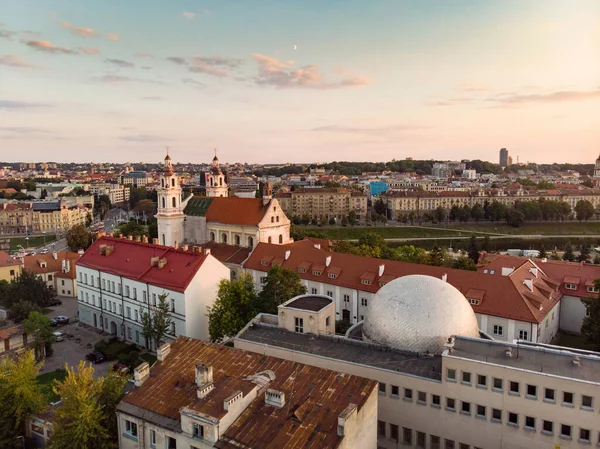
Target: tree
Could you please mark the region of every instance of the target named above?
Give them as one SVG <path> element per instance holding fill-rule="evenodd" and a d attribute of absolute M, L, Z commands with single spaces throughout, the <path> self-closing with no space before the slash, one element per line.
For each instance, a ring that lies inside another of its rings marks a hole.
<path fill-rule="evenodd" d="M 447 213 L 446 209 L 441 206 L 438 206 L 434 211 L 435 220 L 439 223 L 443 223 L 447 215 Z"/>
<path fill-rule="evenodd" d="M 600 254 L 596 254 L 596 255 L 593 262 L 595 265 L 599 265 L 600 263 Z"/>
<path fill-rule="evenodd" d="M 455 259 L 454 260 L 452 264 L 452 268 L 472 271 L 476 271 L 477 267 L 476 265 L 471 258 L 467 257 L 459 257 Z"/>
<path fill-rule="evenodd" d="M 45 282 L 37 276 L 34 272 L 27 270 L 23 270 L 19 276 L 9 284 L 3 284 L 0 290 L 0 302 L 4 307 L 9 309 L 9 314 L 13 314 L 12 319 L 18 315 L 17 321 L 20 322 L 26 318 L 31 311 L 36 311 L 52 303 L 56 296 L 55 291 L 47 286 Z"/>
<path fill-rule="evenodd" d="M 544 245 L 542 244 L 539 249 L 539 258 L 547 258 L 547 252 Z"/>
<path fill-rule="evenodd" d="M 580 262 L 588 262 L 590 257 L 590 250 L 588 245 L 584 243 L 583 245 L 582 243 L 580 250 L 580 254 L 577 259 Z"/>
<path fill-rule="evenodd" d="M 386 206 L 381 199 L 377 199 L 373 206 L 375 211 L 377 214 L 386 215 L 387 211 L 387 207 Z"/>
<path fill-rule="evenodd" d="M 36 357 L 39 360 L 43 360 L 46 355 L 46 347 L 54 341 L 54 337 L 49 318 L 39 312 L 35 311 L 29 313 L 28 317 L 23 322 L 23 329 L 28 337 L 28 341 L 32 341 L 32 345 L 35 351 Z"/>
<path fill-rule="evenodd" d="M 277 306 L 286 301 L 296 296 L 306 293 L 306 288 L 301 282 L 299 275 L 295 272 L 279 265 L 274 265 L 267 274 L 265 282 L 261 291 L 258 296 L 258 311 L 265 313 L 277 314 Z"/>
<path fill-rule="evenodd" d="M 596 297 L 590 298 L 581 298 L 586 308 L 586 316 L 583 321 L 581 329 L 581 333 L 588 338 L 588 340 L 595 342 L 596 344 L 600 344 L 600 294 Z M 596 279 L 595 284 L 596 289 L 600 289 L 600 281 Z"/>
<path fill-rule="evenodd" d="M 211 341 L 216 342 L 235 335 L 258 313 L 258 297 L 255 288 L 253 279 L 250 275 L 244 274 L 238 279 L 231 281 L 224 279 L 220 281 L 217 297 L 212 307 L 208 307 L 209 333 Z"/>
<path fill-rule="evenodd" d="M 142 330 L 142 334 L 145 340 L 145 345 L 148 349 L 150 347 L 150 343 L 155 341 L 154 326 L 152 315 L 148 312 L 142 312 L 140 319 L 141 326 Z"/>
<path fill-rule="evenodd" d="M 65 364 L 67 376 L 63 382 L 56 383 L 53 387 L 53 391 L 60 396 L 62 404 L 56 409 L 53 421 L 53 433 L 50 443 L 50 449 L 94 449 L 117 448 L 116 417 L 116 406 L 123 393 L 123 387 L 126 379 L 115 374 L 110 374 L 106 377 L 94 378 L 94 369 L 90 364 L 81 360 L 76 370 Z"/>
<path fill-rule="evenodd" d="M 153 213 L 156 207 L 155 203 L 153 202 L 149 199 L 143 199 L 139 201 L 135 205 L 134 209 L 136 213 L 142 214 L 143 213 L 149 216 Z"/>
<path fill-rule="evenodd" d="M 468 256 L 473 262 L 473 263 L 477 264 L 479 260 L 480 252 L 479 252 L 477 239 L 475 235 L 472 235 L 469 242 L 468 251 Z"/>
<path fill-rule="evenodd" d="M 565 249 L 562 259 L 566 261 L 574 261 L 575 257 L 573 251 L 572 245 L 568 242 L 565 247 Z"/>
<path fill-rule="evenodd" d="M 507 224 L 513 227 L 517 228 L 522 226 L 524 222 L 524 216 L 522 212 L 514 208 L 512 208 L 507 210 L 505 216 Z"/>
<path fill-rule="evenodd" d="M 481 246 L 482 251 L 489 252 L 490 252 L 491 248 L 491 244 L 490 237 L 487 235 L 486 235 L 483 240 L 482 247 Z"/>
<path fill-rule="evenodd" d="M 0 414 L 0 448 L 22 448 L 22 443 L 15 438 L 24 433 L 24 425 L 31 416 L 41 411 L 46 403 L 44 395 L 36 379 L 43 364 L 36 362 L 34 350 L 28 350 L 14 357 L 6 357 L 0 365 Z"/>
<path fill-rule="evenodd" d="M 331 217 L 329 220 L 329 225 L 335 225 L 336 223 L 336 221 L 334 217 Z"/>
<path fill-rule="evenodd" d="M 86 219 L 85 226 L 89 228 L 91 225 L 93 221 L 92 214 L 90 213 L 88 213 L 86 217 Z"/>
<path fill-rule="evenodd" d="M 41 311 L 41 308 L 34 304 L 30 301 L 18 301 L 12 305 L 12 307 L 8 310 L 7 317 L 14 322 L 18 324 L 22 322 L 32 313 Z"/>
<path fill-rule="evenodd" d="M 356 225 L 357 221 L 357 215 L 355 210 L 353 209 L 351 210 L 350 210 L 347 217 L 348 223 L 352 226 Z"/>
<path fill-rule="evenodd" d="M 101 219 L 103 221 L 104 217 L 112 205 L 111 204 L 110 198 L 108 195 L 104 194 L 99 196 L 97 205 L 97 209 Z"/>
<path fill-rule="evenodd" d="M 67 242 L 70 251 L 76 252 L 81 249 L 85 250 L 91 245 L 92 241 L 92 236 L 90 232 L 82 225 L 75 225 L 68 231 L 66 236 Z"/>
<path fill-rule="evenodd" d="M 575 209 L 576 217 L 580 222 L 583 220 L 587 221 L 594 216 L 595 210 L 591 202 L 587 200 L 579 200 L 576 204 Z"/>
<path fill-rule="evenodd" d="M 587 179 L 581 183 L 581 185 L 589 188 L 593 188 L 594 186 L 592 180 L 588 178 L 589 179 Z"/>
<path fill-rule="evenodd" d="M 482 219 L 484 218 L 485 212 L 483 208 L 478 204 L 476 204 L 472 207 L 471 212 L 471 216 L 475 222 L 477 222 Z"/>
<path fill-rule="evenodd" d="M 555 185 L 549 181 L 545 180 L 541 180 L 537 185 L 537 188 L 543 190 L 554 189 L 555 187 Z"/>
<path fill-rule="evenodd" d="M 429 254 L 428 263 L 429 265 L 438 266 L 443 266 L 445 263 L 446 255 L 443 249 L 436 245 L 432 248 L 432 249 Z"/>
<path fill-rule="evenodd" d="M 153 327 L 153 335 L 155 346 L 155 348 L 159 348 L 162 344 L 166 335 L 171 331 L 173 320 L 171 314 L 171 307 L 167 299 L 169 294 L 160 294 L 158 297 L 158 302 L 156 306 L 153 306 L 153 313 L 152 317 Z"/>

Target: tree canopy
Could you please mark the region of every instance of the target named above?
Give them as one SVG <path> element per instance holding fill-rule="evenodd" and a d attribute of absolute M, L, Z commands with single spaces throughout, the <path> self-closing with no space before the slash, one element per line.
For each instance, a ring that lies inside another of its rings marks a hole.
<path fill-rule="evenodd" d="M 50 323 L 50 319 L 38 311 L 29 312 L 28 318 L 23 321 L 23 329 L 32 345 L 35 351 L 36 357 L 39 360 L 43 360 L 46 355 L 46 347 L 51 345 L 54 340 L 53 331 Z"/>
<path fill-rule="evenodd" d="M 0 291 L 0 302 L 4 307 L 8 309 L 8 318 L 18 323 L 26 319 L 31 311 L 39 311 L 43 308 L 51 304 L 56 298 L 56 294 L 54 290 L 49 288 L 44 281 L 37 276 L 34 272 L 27 270 L 23 270 L 21 274 L 9 284 L 2 284 Z"/>
<path fill-rule="evenodd" d="M 592 341 L 600 345 L 600 293 L 598 296 L 589 298 L 582 299 L 587 312 L 582 324 L 581 333 L 588 338 L 588 340 Z M 595 287 L 600 290 L 600 280 L 595 280 Z"/>
<path fill-rule="evenodd" d="M 298 273 L 278 265 L 274 265 L 267 274 L 263 287 L 258 296 L 258 308 L 259 312 L 273 314 L 277 314 L 277 307 L 284 302 L 296 296 L 306 293 L 306 287 L 302 284 Z"/>
<path fill-rule="evenodd" d="M 85 250 L 91 245 L 92 241 L 92 235 L 89 230 L 82 225 L 75 225 L 66 233 L 67 244 L 70 250 L 71 251 L 76 252 L 81 249 Z"/>

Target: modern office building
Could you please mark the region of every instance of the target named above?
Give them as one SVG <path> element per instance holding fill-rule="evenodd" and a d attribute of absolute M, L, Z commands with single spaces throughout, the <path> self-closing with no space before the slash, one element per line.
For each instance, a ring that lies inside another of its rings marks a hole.
<path fill-rule="evenodd" d="M 505 148 L 501 148 L 499 154 L 499 165 L 502 167 L 506 167 L 510 165 L 509 162 L 509 153 L 507 149 Z"/>

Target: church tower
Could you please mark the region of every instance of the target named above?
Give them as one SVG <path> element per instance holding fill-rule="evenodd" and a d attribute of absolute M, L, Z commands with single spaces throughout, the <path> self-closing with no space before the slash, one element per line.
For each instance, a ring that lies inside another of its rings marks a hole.
<path fill-rule="evenodd" d="M 216 148 L 215 151 L 215 155 L 212 161 L 212 166 L 210 170 L 206 175 L 206 197 L 228 197 L 228 187 L 226 181 L 225 175 L 220 168 L 218 159 L 216 153 Z"/>
<path fill-rule="evenodd" d="M 182 192 L 179 179 L 174 171 L 167 147 L 167 154 L 164 160 L 164 165 L 162 173 L 160 175 L 160 184 L 157 189 L 158 205 L 156 218 L 157 218 L 159 241 L 160 245 L 173 246 L 182 242 L 184 234 L 183 226 L 184 222 L 184 216 L 181 203 L 182 197 Z"/>
<path fill-rule="evenodd" d="M 267 206 L 270 202 L 272 199 L 272 187 L 267 178 L 267 182 L 264 184 L 262 192 L 262 204 L 263 206 Z"/>
<path fill-rule="evenodd" d="M 600 156 L 596 159 L 593 173 L 593 178 L 600 180 Z"/>

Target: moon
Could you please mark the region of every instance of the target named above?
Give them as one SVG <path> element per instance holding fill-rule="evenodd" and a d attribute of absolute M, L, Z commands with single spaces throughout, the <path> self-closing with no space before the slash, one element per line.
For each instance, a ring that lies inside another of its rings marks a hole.
<path fill-rule="evenodd" d="M 293 45 L 293 49 L 296 50 L 297 50 L 297 45 Z"/>

